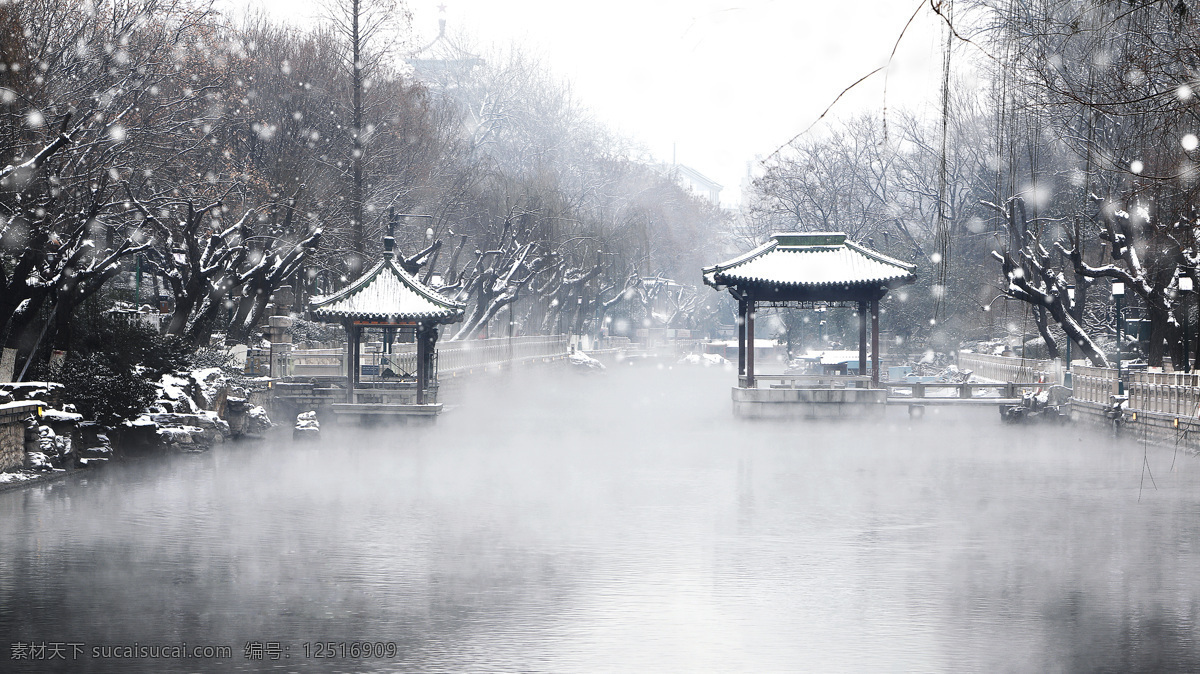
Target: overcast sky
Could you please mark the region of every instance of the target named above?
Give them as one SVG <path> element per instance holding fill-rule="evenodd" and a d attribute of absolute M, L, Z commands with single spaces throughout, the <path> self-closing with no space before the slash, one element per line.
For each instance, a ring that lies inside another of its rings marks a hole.
<path fill-rule="evenodd" d="M 417 45 L 436 37 L 440 4 L 452 33 L 463 31 L 482 44 L 520 44 L 573 84 L 574 91 L 605 123 L 643 143 L 662 162 L 679 161 L 723 184 L 722 202 L 736 205 L 748 166 L 811 125 L 844 88 L 885 62 L 904 25 L 919 5 L 925 5 L 909 30 L 889 71 L 887 105 L 918 107 L 937 96 L 941 31 L 925 0 L 866 0 L 831 2 L 825 0 L 611 0 L 601 3 L 555 0 L 409 0 Z M 882 107 L 884 78 L 879 74 L 842 99 L 830 115 L 848 115 L 865 108 Z M 320 15 L 320 0 L 258 0 L 278 17 L 302 21 Z"/>

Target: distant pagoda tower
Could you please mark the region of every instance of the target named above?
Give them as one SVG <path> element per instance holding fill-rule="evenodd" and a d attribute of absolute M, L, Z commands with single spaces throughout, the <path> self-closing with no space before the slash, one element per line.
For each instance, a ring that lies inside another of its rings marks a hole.
<path fill-rule="evenodd" d="M 434 87 L 444 87 L 452 85 L 456 74 L 468 72 L 473 68 L 483 64 L 483 59 L 465 49 L 446 34 L 447 21 L 445 17 L 446 4 L 439 5 L 438 34 L 434 40 L 411 54 L 406 60 L 413 68 L 416 79 Z"/>

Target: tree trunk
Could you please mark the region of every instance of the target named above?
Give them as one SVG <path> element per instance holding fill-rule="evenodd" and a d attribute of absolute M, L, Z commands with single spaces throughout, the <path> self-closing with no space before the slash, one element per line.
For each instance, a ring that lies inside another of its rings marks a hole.
<path fill-rule="evenodd" d="M 1045 343 L 1047 348 L 1048 358 L 1053 359 L 1059 358 L 1059 351 L 1058 346 L 1048 328 L 1047 312 L 1045 307 L 1035 306 L 1033 312 L 1034 320 L 1039 332 Z"/>
<path fill-rule="evenodd" d="M 1151 322 L 1151 332 L 1146 356 L 1148 367 L 1162 367 L 1165 353 L 1165 344 L 1169 340 L 1178 342 L 1176 332 L 1169 320 L 1169 314 L 1166 310 L 1151 306 L 1148 311 Z"/>
<path fill-rule="evenodd" d="M 352 79 L 352 177 L 351 200 L 352 234 L 352 255 L 349 262 L 348 277 L 352 282 L 360 276 L 365 264 L 365 233 L 363 219 L 364 206 L 363 161 L 365 151 L 362 140 L 363 120 L 362 88 L 363 81 L 360 26 L 361 0 L 353 0 L 352 5 Z"/>

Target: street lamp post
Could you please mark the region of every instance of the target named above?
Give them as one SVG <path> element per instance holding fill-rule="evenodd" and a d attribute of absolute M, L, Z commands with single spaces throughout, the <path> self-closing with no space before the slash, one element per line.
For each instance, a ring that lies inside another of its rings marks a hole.
<path fill-rule="evenodd" d="M 1118 395 L 1124 395 L 1124 387 L 1122 375 L 1122 341 L 1123 319 L 1121 309 L 1121 299 L 1125 292 L 1125 287 L 1123 282 L 1114 282 L 1112 285 L 1112 294 L 1115 301 L 1116 311 L 1117 361 Z"/>
<path fill-rule="evenodd" d="M 1064 376 L 1064 385 L 1069 388 L 1071 387 L 1072 344 L 1073 340 L 1069 334 L 1067 334 L 1066 351 L 1066 372 Z M 1067 312 L 1069 317 L 1074 306 L 1075 296 L 1075 285 L 1068 285 L 1066 289 L 1068 300 L 1068 308 Z"/>
<path fill-rule="evenodd" d="M 1191 368 L 1191 361 L 1189 349 L 1189 311 L 1186 299 L 1188 293 L 1193 290 L 1193 279 L 1189 276 L 1180 276 L 1178 280 L 1178 286 L 1181 293 L 1180 301 L 1183 326 L 1183 368 L 1184 372 L 1190 372 Z"/>

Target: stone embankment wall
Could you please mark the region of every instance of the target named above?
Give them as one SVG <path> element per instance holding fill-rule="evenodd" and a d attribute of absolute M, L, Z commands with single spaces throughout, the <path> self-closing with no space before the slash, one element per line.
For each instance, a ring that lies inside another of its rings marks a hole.
<path fill-rule="evenodd" d="M 1196 454 L 1200 454 L 1200 419 L 1184 417 L 1178 415 L 1140 410 L 1131 410 L 1126 413 L 1124 425 L 1117 432 L 1123 437 L 1139 441 L 1145 440 L 1160 446 L 1175 447 Z M 1092 402 L 1075 399 L 1072 402 L 1072 415 L 1075 421 L 1100 426 L 1111 426 L 1111 422 L 1106 414 L 1107 406 Z"/>
<path fill-rule="evenodd" d="M 0 471 L 4 471 L 23 467 L 26 461 L 27 449 L 27 428 L 26 419 L 32 415 L 36 415 L 38 408 L 42 403 L 35 401 L 26 401 L 0 404 Z"/>

